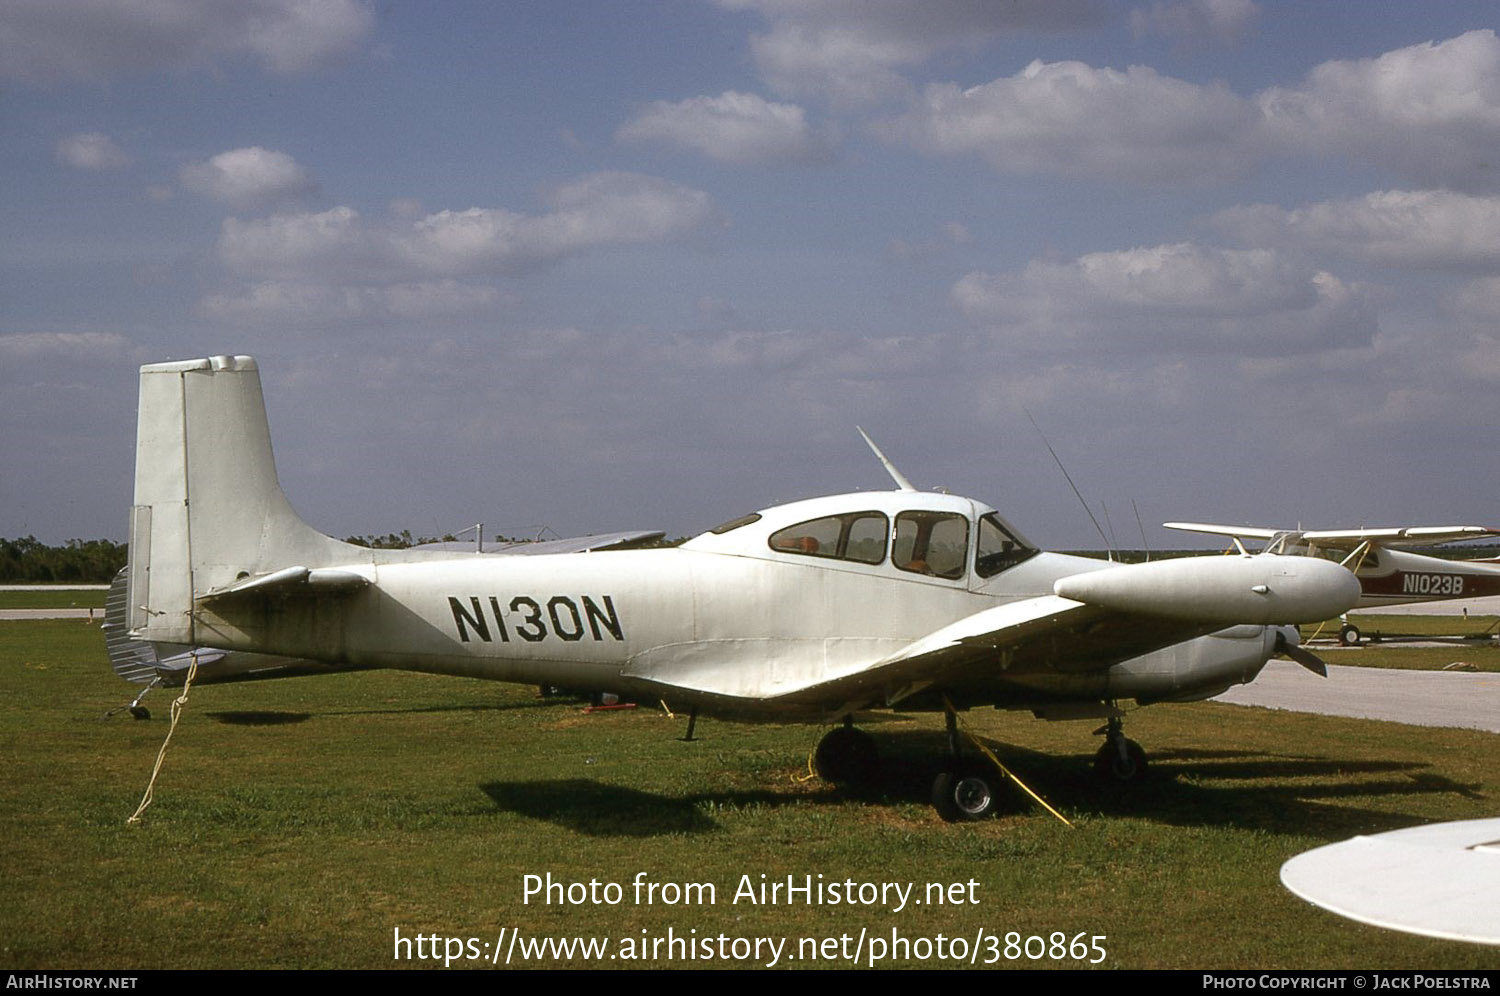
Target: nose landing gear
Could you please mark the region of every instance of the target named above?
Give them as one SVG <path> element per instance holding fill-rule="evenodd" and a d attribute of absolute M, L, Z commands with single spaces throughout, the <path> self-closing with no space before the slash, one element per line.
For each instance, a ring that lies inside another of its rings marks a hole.
<path fill-rule="evenodd" d="M 1138 743 L 1125 737 L 1121 718 L 1117 715 L 1109 717 L 1106 726 L 1095 732 L 1105 734 L 1105 741 L 1095 756 L 1093 766 L 1096 775 L 1107 782 L 1128 783 L 1139 781 L 1144 775 L 1147 765 L 1145 752 Z"/>

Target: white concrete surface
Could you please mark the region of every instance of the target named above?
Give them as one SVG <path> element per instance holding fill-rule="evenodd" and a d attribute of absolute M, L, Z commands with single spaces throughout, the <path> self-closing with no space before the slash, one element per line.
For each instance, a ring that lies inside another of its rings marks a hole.
<path fill-rule="evenodd" d="M 1323 679 L 1292 662 L 1272 660 L 1253 683 L 1237 686 L 1217 697 L 1215 701 L 1329 715 L 1386 720 L 1414 725 L 1466 728 L 1500 733 L 1500 673 L 1434 672 L 1329 665 L 1329 678 Z"/>

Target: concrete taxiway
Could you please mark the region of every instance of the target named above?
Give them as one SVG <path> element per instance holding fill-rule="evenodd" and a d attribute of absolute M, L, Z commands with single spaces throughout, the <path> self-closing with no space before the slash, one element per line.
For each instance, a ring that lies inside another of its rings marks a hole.
<path fill-rule="evenodd" d="M 1401 670 L 1328 665 L 1329 678 L 1323 679 L 1294 663 L 1275 660 L 1268 663 L 1254 683 L 1234 687 L 1217 697 L 1215 701 L 1329 715 L 1386 720 L 1414 725 L 1468 728 L 1500 733 L 1500 673 L 1475 673 Z"/>

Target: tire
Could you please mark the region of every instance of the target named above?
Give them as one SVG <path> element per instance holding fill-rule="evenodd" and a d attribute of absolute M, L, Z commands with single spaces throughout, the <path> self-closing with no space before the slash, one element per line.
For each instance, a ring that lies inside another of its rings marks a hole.
<path fill-rule="evenodd" d="M 1095 773 L 1102 779 L 1116 783 L 1126 783 L 1138 781 L 1143 777 L 1147 767 L 1147 762 L 1144 750 L 1136 741 L 1126 739 L 1125 743 L 1126 759 L 1121 759 L 1117 746 L 1107 741 L 1095 755 L 1094 764 Z"/>
<path fill-rule="evenodd" d="M 832 783 L 855 783 L 868 779 L 876 769 L 878 762 L 878 749 L 874 738 L 864 731 L 850 727 L 839 727 L 826 734 L 819 743 L 814 756 L 814 769 L 821 778 Z"/>
<path fill-rule="evenodd" d="M 980 820 L 992 816 L 997 811 L 1001 776 L 991 765 L 983 762 L 968 761 L 941 772 L 935 777 L 932 786 L 932 803 L 939 816 L 946 822 L 963 822 Z"/>
<path fill-rule="evenodd" d="M 1361 639 L 1361 635 L 1357 626 L 1347 623 L 1342 625 L 1339 631 L 1340 644 L 1347 646 L 1359 646 Z"/>

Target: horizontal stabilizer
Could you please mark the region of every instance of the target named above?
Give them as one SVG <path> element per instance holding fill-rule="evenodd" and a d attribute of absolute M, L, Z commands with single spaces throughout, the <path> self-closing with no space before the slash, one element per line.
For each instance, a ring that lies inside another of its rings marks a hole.
<path fill-rule="evenodd" d="M 311 569 L 299 566 L 293 566 L 256 577 L 243 579 L 223 588 L 203 594 L 198 601 L 211 602 L 244 596 L 272 594 L 280 596 L 315 595 L 338 595 L 360 590 L 370 583 L 369 579 L 357 573 L 334 569 Z"/>
<path fill-rule="evenodd" d="M 274 655 L 209 648 L 185 648 L 164 658 L 158 656 L 158 646 L 131 637 L 126 626 L 128 579 L 129 568 L 118 572 L 107 597 L 103 629 L 112 670 L 123 679 L 138 684 L 179 687 L 183 685 L 195 657 L 197 665 L 195 684 L 212 684 L 301 675 L 333 673 L 358 669 L 350 665 Z"/>

